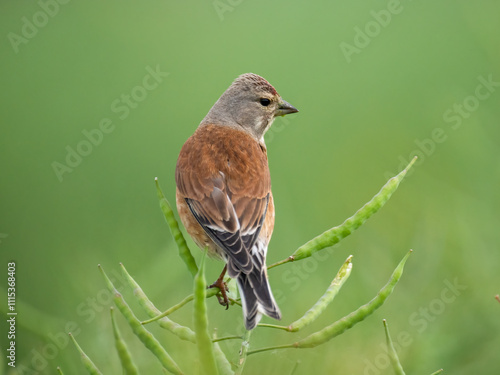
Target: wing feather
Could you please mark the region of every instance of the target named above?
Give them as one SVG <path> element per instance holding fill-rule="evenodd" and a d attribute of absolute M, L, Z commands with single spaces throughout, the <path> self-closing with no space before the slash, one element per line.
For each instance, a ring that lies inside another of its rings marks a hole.
<path fill-rule="evenodd" d="M 229 275 L 235 278 L 240 272 L 249 273 L 253 267 L 251 251 L 260 232 L 267 212 L 271 191 L 270 177 L 265 148 L 243 131 L 221 126 L 206 125 L 200 127 L 184 145 L 179 156 L 176 171 L 176 180 L 178 191 L 185 200 L 191 212 L 205 232 L 222 251 L 228 261 Z"/>

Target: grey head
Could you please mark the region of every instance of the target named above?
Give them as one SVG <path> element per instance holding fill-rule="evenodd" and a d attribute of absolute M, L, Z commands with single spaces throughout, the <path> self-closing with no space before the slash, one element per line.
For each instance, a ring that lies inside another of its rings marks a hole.
<path fill-rule="evenodd" d="M 298 110 L 290 104 L 283 100 L 271 84 L 262 77 L 252 73 L 247 73 L 239 76 L 221 96 L 211 109 L 200 125 L 214 124 L 218 125 L 227 126 L 245 131 L 251 134 L 256 140 L 261 141 L 265 133 L 270 127 L 276 116 L 283 116 L 287 114 L 298 112 Z"/>

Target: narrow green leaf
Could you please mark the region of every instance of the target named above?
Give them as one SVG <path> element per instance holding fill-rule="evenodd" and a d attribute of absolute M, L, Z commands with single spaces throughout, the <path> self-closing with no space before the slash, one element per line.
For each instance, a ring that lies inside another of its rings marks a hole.
<path fill-rule="evenodd" d="M 445 370 L 441 369 L 439 370 L 438 370 L 435 372 L 430 375 L 437 375 L 443 372 Z"/>
<path fill-rule="evenodd" d="M 190 272 L 194 276 L 198 273 L 198 268 L 195 260 L 188 246 L 182 233 L 179 228 L 178 222 L 175 218 L 174 213 L 169 203 L 165 197 L 159 185 L 158 179 L 155 178 L 157 193 L 160 203 L 160 207 L 164 215 L 171 232 L 178 247 L 179 254 L 182 259 Z"/>
<path fill-rule="evenodd" d="M 69 335 L 72 341 L 76 347 L 81 356 L 82 361 L 89 374 L 94 375 L 103 375 L 100 371 L 92 361 L 86 354 L 79 345 L 74 337 L 70 332 Z"/>
<path fill-rule="evenodd" d="M 57 370 L 58 374 L 63 375 L 64 375 L 63 372 L 59 366 L 58 365 Z"/>
<path fill-rule="evenodd" d="M 115 287 L 104 271 L 102 267 L 99 265 L 101 271 L 109 289 L 113 294 L 115 304 L 127 321 L 135 334 L 139 339 L 156 357 L 165 368 L 170 372 L 174 374 L 182 374 L 182 372 L 174 361 L 158 341 L 140 322 L 134 314 L 122 296 Z"/>
<path fill-rule="evenodd" d="M 193 317 L 197 346 L 203 374 L 214 375 L 218 374 L 218 370 L 215 361 L 213 344 L 208 331 L 208 320 L 206 302 L 206 283 L 204 275 L 204 266 L 206 253 L 204 253 L 199 270 L 194 280 L 194 306 Z"/>
<path fill-rule="evenodd" d="M 290 348 L 312 348 L 322 344 L 341 334 L 345 331 L 366 318 L 382 305 L 393 291 L 395 286 L 401 277 L 405 263 L 411 252 L 410 250 L 396 268 L 387 284 L 379 291 L 376 297 L 366 304 L 341 319 L 317 332 L 316 332 L 297 342 L 291 344 L 287 344 L 279 346 L 258 349 L 248 352 L 249 355 L 265 351 Z"/>
<path fill-rule="evenodd" d="M 405 375 L 404 369 L 400 363 L 397 353 L 393 344 L 393 342 L 390 335 L 387 321 L 384 318 L 383 322 L 385 330 L 386 340 L 387 345 L 388 347 L 388 351 L 389 357 L 395 373 L 397 375 Z"/>
<path fill-rule="evenodd" d="M 129 274 L 123 264 L 120 264 L 122 269 L 122 273 L 132 289 L 140 305 L 150 317 L 154 318 L 160 315 L 161 311 L 155 307 L 153 303 L 149 299 L 135 280 Z M 194 332 L 189 328 L 174 322 L 167 317 L 163 317 L 158 322 L 161 327 L 168 330 L 183 340 L 189 341 L 195 343 L 196 341 Z"/>
<path fill-rule="evenodd" d="M 416 156 L 408 165 L 405 169 L 396 176 L 390 179 L 375 196 L 352 216 L 339 225 L 328 230 L 300 247 L 289 257 L 268 267 L 270 269 L 279 265 L 293 261 L 304 259 L 311 256 L 316 252 L 325 248 L 333 246 L 349 235 L 363 224 L 385 204 L 396 190 L 408 171 L 416 160 Z"/>
<path fill-rule="evenodd" d="M 113 330 L 115 341 L 115 345 L 123 368 L 124 374 L 129 375 L 136 375 L 139 373 L 137 368 L 133 361 L 132 357 L 125 342 L 122 337 L 117 324 L 115 317 L 114 309 L 115 308 L 111 307 L 110 311 Z"/>
<path fill-rule="evenodd" d="M 350 275 L 352 267 L 352 255 L 350 255 L 341 267 L 325 293 L 314 305 L 314 306 L 305 313 L 303 317 L 294 322 L 288 327 L 288 331 L 294 332 L 300 330 L 314 321 L 326 308 L 333 300 L 344 283 Z"/>

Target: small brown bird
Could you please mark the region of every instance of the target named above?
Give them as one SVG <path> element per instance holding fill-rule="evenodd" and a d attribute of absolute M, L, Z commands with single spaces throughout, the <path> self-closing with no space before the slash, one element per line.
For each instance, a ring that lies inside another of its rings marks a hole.
<path fill-rule="evenodd" d="M 223 280 L 226 270 L 231 278 L 236 278 L 241 297 L 246 329 L 251 330 L 256 326 L 263 314 L 279 320 L 281 314 L 272 294 L 267 278 L 266 261 L 267 248 L 274 228 L 275 214 L 264 134 L 270 127 L 276 117 L 298 112 L 296 108 L 283 100 L 271 84 L 257 74 L 247 73 L 238 77 L 212 107 L 195 132 L 182 147 L 176 166 L 176 200 L 178 212 L 187 231 L 201 249 L 207 249 L 209 255 L 222 259 L 227 263 L 217 282 L 212 285 L 220 288 L 224 301 L 220 303 L 228 306 L 225 286 Z"/>

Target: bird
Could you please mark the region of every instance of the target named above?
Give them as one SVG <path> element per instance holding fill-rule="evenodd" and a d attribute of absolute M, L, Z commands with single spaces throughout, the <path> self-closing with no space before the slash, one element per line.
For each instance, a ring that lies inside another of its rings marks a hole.
<path fill-rule="evenodd" d="M 264 136 L 276 117 L 299 112 L 296 108 L 281 98 L 274 87 L 265 78 L 253 73 L 246 73 L 237 77 L 211 108 L 191 137 L 182 146 L 175 169 L 176 191 L 176 203 L 179 216 L 187 232 L 201 250 L 206 250 L 209 256 L 223 260 L 226 264 L 219 278 L 211 287 L 219 287 L 222 295 L 218 300 L 222 305 L 229 306 L 223 279 L 226 273 L 237 282 L 246 330 L 255 329 L 263 314 L 280 321 L 281 313 L 270 287 L 267 275 L 266 258 L 268 246 L 274 228 L 275 214 L 267 152 Z"/>

